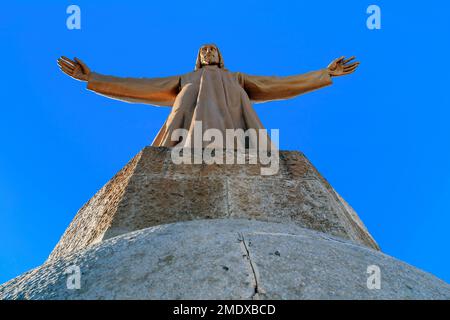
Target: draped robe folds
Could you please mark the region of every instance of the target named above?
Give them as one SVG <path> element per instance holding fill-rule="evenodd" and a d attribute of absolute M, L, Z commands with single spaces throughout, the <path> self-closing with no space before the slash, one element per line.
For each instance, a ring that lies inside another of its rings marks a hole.
<path fill-rule="evenodd" d="M 290 98 L 330 85 L 332 81 L 326 69 L 315 71 L 300 75 L 282 77 L 274 76 L 257 76 L 236 72 L 230 72 L 215 65 L 207 65 L 197 70 L 183 75 L 158 78 L 126 78 L 107 76 L 96 73 L 91 73 L 87 88 L 95 92 L 111 98 L 134 103 L 141 103 L 159 106 L 171 106 L 172 110 L 153 142 L 151 146 L 190 146 L 194 138 L 194 121 L 202 121 L 202 129 L 201 138 L 206 129 L 219 129 L 225 138 L 225 129 L 265 129 L 253 108 L 251 102 L 257 103 Z M 182 141 L 172 141 L 172 131 L 180 128 L 188 130 L 188 138 Z M 204 147 L 211 146 L 210 142 L 202 142 Z M 252 141 L 252 145 L 259 142 Z"/>

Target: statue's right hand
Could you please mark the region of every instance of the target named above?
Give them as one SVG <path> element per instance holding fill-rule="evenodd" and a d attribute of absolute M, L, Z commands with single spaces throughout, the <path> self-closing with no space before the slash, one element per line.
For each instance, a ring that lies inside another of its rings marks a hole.
<path fill-rule="evenodd" d="M 73 78 L 80 81 L 87 81 L 89 80 L 89 76 L 91 72 L 87 65 L 79 59 L 75 57 L 74 60 L 72 60 L 64 56 L 61 56 L 57 61 L 58 64 L 61 70 L 68 75 Z"/>

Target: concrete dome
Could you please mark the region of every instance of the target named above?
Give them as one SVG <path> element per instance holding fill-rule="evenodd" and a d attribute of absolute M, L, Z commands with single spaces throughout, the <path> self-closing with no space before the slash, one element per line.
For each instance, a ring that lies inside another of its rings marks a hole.
<path fill-rule="evenodd" d="M 291 224 L 273 223 L 241 219 L 216 219 L 212 220 L 198 220 L 161 225 L 125 234 L 109 239 L 67 256 L 52 260 L 0 286 L 0 299 L 253 299 L 257 298 L 270 299 L 450 299 L 450 286 L 432 275 L 424 272 L 373 249 L 339 238 Z M 379 266 L 381 273 L 381 289 L 367 289 L 367 268 L 371 265 Z M 79 266 L 81 273 L 80 289 L 67 290 L 68 270 L 71 266 Z"/>

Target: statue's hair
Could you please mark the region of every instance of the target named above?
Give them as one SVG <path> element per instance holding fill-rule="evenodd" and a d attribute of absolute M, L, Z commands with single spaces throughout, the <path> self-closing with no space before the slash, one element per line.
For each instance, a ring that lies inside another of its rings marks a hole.
<path fill-rule="evenodd" d="M 219 62 L 218 65 L 219 68 L 225 69 L 224 66 L 224 62 L 222 56 L 218 47 L 214 44 L 204 44 L 199 48 L 196 61 L 195 70 L 202 68 L 201 57 L 200 59 L 200 54 L 202 47 L 209 45 L 210 46 L 214 46 L 216 49 L 218 53 Z"/>

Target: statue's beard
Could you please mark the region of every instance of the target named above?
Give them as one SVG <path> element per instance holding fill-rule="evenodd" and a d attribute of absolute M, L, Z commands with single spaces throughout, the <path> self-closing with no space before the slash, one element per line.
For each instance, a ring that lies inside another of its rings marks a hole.
<path fill-rule="evenodd" d="M 202 67 L 204 65 L 217 65 L 218 67 L 219 63 L 218 61 L 214 61 L 206 60 L 205 62 L 205 60 L 201 62 Z"/>

